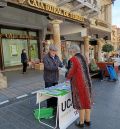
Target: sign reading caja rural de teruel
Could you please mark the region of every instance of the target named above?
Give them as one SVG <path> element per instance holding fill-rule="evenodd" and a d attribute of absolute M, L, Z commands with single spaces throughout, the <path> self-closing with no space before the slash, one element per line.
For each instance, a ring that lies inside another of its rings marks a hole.
<path fill-rule="evenodd" d="M 58 15 L 68 18 L 72 20 L 75 20 L 80 22 L 84 22 L 84 17 L 79 15 L 80 14 L 76 14 L 69 11 L 67 11 L 63 9 L 56 6 L 51 5 L 43 2 L 42 1 L 34 0 L 19 0 L 17 1 L 21 4 L 27 5 L 34 8 L 42 10 L 48 12 Z"/>

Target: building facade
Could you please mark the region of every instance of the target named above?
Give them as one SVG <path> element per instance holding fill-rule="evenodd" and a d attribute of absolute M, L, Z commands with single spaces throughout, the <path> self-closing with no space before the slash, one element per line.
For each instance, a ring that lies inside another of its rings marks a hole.
<path fill-rule="evenodd" d="M 118 48 L 120 54 L 120 28 L 118 28 Z"/>
<path fill-rule="evenodd" d="M 55 43 L 59 50 L 58 53 L 61 59 L 68 58 L 68 53 L 65 52 L 69 49 L 65 49 L 74 43 L 79 45 L 83 54 L 89 59 L 93 49 L 90 48 L 90 44 L 94 44 L 92 41 L 97 39 L 97 45 L 99 50 L 98 56 L 100 55 L 101 49 L 101 45 L 100 45 L 104 38 L 110 39 L 111 35 L 110 33 L 111 31 L 111 0 L 100 1 L 98 0 L 43 0 L 45 1 L 39 0 L 7 0 L 7 2 L 4 0 L 0 3 L 0 62 L 0 66 L 1 70 L 21 65 L 20 55 L 23 48 L 27 50 L 28 57 L 30 61 L 34 61 L 39 59 L 41 63 L 43 56 L 47 53 L 49 45 L 52 43 Z M 96 48 L 97 48 L 95 44 L 94 50 Z"/>
<path fill-rule="evenodd" d="M 87 0 L 87 2 L 75 0 L 76 1 L 68 0 L 65 1 L 61 0 L 45 0 L 44 2 L 40 0 L 7 0 L 7 2 L 3 0 L 0 3 L 0 56 L 0 65 L 1 69 L 7 69 L 7 68 L 21 65 L 21 61 L 20 57 L 22 49 L 26 49 L 28 53 L 27 54 L 30 61 L 39 59 L 42 62 L 43 54 L 47 52 L 45 50 L 49 47 L 47 46 L 46 48 L 46 44 L 55 43 L 57 46 L 59 50 L 58 54 L 62 59 L 61 54 L 61 37 L 65 35 L 69 37 L 68 34 L 73 34 L 73 38 L 67 40 L 74 42 L 80 42 L 80 38 L 78 38 L 87 35 L 85 27 L 88 23 L 87 19 L 79 13 L 83 10 L 83 3 L 84 5 L 84 9 L 88 10 L 93 7 Z M 97 7 L 94 7 L 93 11 L 97 11 Z M 73 29 L 68 29 L 71 25 Z"/>
<path fill-rule="evenodd" d="M 114 45 L 114 50 L 117 51 L 120 49 L 120 28 L 118 28 L 118 27 L 114 25 L 115 26 L 112 26 L 111 40 L 113 47 Z"/>
<path fill-rule="evenodd" d="M 101 6 L 99 14 L 94 15 L 94 16 L 95 17 L 90 19 L 91 23 L 90 28 L 88 28 L 88 35 L 92 36 L 91 37 L 91 42 L 90 40 L 91 47 L 90 51 L 95 51 L 93 52 L 91 53 L 95 53 L 91 55 L 91 58 L 94 58 L 99 61 L 102 61 L 103 58 L 101 57 L 103 56 L 102 52 L 102 48 L 103 44 L 105 44 L 107 42 L 111 41 L 112 21 L 112 1 L 110 0 L 100 0 L 98 4 L 102 5 Z"/>

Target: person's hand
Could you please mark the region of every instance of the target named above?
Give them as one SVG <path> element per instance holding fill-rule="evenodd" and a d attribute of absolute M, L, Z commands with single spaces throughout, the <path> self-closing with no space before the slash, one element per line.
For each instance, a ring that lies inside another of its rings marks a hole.
<path fill-rule="evenodd" d="M 67 73 L 67 70 L 64 66 L 63 68 L 59 67 L 58 68 L 58 69 L 65 73 L 66 71 Z"/>
<path fill-rule="evenodd" d="M 66 86 L 70 86 L 70 81 L 68 80 L 66 80 L 65 84 Z"/>

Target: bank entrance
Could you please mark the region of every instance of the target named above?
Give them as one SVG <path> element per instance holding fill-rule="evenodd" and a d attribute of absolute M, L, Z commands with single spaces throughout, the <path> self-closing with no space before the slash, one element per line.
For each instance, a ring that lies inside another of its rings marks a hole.
<path fill-rule="evenodd" d="M 0 32 L 1 38 L 1 55 L 0 55 L 2 60 L 1 61 L 1 65 L 2 63 L 1 67 L 2 69 L 6 69 L 11 67 L 20 66 L 21 64 L 21 55 L 22 49 L 26 49 L 27 53 L 27 54 L 29 61 L 37 60 L 38 58 L 38 41 L 37 32 L 35 31 L 27 30 L 11 29 L 1 28 L 1 34 Z"/>

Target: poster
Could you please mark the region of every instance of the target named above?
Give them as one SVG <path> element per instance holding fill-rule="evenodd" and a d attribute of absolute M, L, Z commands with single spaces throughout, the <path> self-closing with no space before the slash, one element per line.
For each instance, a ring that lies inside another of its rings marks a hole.
<path fill-rule="evenodd" d="M 17 45 L 10 45 L 10 48 L 11 56 L 17 56 L 18 54 L 18 52 Z"/>
<path fill-rule="evenodd" d="M 61 129 L 65 129 L 69 127 L 67 126 L 70 126 L 79 116 L 79 114 L 77 110 L 73 109 L 73 105 L 72 100 L 71 92 L 69 93 L 64 96 L 62 96 L 58 98 L 59 108 L 59 128 Z"/>

